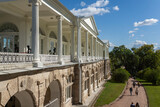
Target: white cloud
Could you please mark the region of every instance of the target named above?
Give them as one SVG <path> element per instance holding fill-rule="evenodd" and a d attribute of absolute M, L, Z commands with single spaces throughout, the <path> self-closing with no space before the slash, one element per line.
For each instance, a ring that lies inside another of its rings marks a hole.
<path fill-rule="evenodd" d="M 116 45 L 110 42 L 109 43 L 110 47 L 112 48 L 116 47 Z"/>
<path fill-rule="evenodd" d="M 76 16 L 85 16 L 85 17 L 89 16 L 98 15 L 102 15 L 106 13 L 109 13 L 110 12 L 108 8 L 104 6 L 107 6 L 109 4 L 109 0 L 97 0 L 96 2 L 92 4 L 85 8 L 80 9 L 76 9 L 74 8 L 70 11 Z"/>
<path fill-rule="evenodd" d="M 158 47 L 154 47 L 154 50 L 160 50 L 160 46 L 156 46 Z"/>
<path fill-rule="evenodd" d="M 96 2 L 88 6 L 91 7 L 104 7 L 109 4 L 109 0 L 97 0 Z"/>
<path fill-rule="evenodd" d="M 131 34 L 135 32 L 136 31 L 129 31 L 129 34 Z"/>
<path fill-rule="evenodd" d="M 141 36 L 140 34 L 140 37 L 144 37 L 143 33 Z"/>
<path fill-rule="evenodd" d="M 138 28 L 133 29 L 136 31 L 140 29 Z"/>
<path fill-rule="evenodd" d="M 134 49 L 135 48 L 138 48 L 148 43 L 144 42 L 146 41 L 136 40 L 133 44 Z"/>
<path fill-rule="evenodd" d="M 75 10 L 75 8 L 70 11 L 76 16 L 85 16 L 88 17 L 86 16 L 98 15 L 102 15 L 106 13 L 109 13 L 110 11 L 108 9 L 102 8 L 88 7 L 86 8 Z"/>
<path fill-rule="evenodd" d="M 132 34 L 131 37 L 134 37 L 135 35 L 136 34 Z"/>
<path fill-rule="evenodd" d="M 160 50 L 160 45 L 157 43 L 152 43 L 154 46 L 154 50 Z"/>
<path fill-rule="evenodd" d="M 102 32 L 102 30 L 98 29 L 98 32 Z"/>
<path fill-rule="evenodd" d="M 83 8 L 86 4 L 86 3 L 82 1 L 80 4 Z"/>
<path fill-rule="evenodd" d="M 113 10 L 118 11 L 119 11 L 119 7 L 118 6 L 114 6 L 113 9 Z"/>
<path fill-rule="evenodd" d="M 150 18 L 152 19 L 145 19 L 144 21 L 136 22 L 134 24 L 135 27 L 141 26 L 152 25 L 158 22 L 158 19 Z"/>

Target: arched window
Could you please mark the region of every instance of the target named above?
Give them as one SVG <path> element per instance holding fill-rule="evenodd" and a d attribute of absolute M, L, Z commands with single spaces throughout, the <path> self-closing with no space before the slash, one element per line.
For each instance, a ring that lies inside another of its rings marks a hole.
<path fill-rule="evenodd" d="M 0 25 L 0 32 L 19 32 L 19 31 L 16 25 L 11 23 L 4 23 L 4 25 L 3 23 L 1 27 Z"/>
<path fill-rule="evenodd" d="M 46 36 L 45 32 L 40 28 L 39 29 L 39 34 L 44 35 L 42 36 Z M 32 33 L 32 28 L 30 30 Z"/>
<path fill-rule="evenodd" d="M 57 36 L 56 35 L 52 30 L 49 35 L 50 38 L 57 39 Z"/>
<path fill-rule="evenodd" d="M 19 37 L 18 32 L 19 32 L 18 28 L 15 24 L 11 23 L 5 23 L 1 25 L 0 28 L 0 52 L 19 52 Z"/>
<path fill-rule="evenodd" d="M 63 38 L 63 42 L 68 42 L 68 41 L 64 35 L 63 36 L 62 40 Z"/>

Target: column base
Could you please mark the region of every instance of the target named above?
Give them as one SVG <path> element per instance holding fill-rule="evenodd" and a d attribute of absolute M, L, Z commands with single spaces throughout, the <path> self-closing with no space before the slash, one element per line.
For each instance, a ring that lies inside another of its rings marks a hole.
<path fill-rule="evenodd" d="M 37 62 L 33 62 L 32 65 L 33 63 L 33 67 L 43 67 L 43 63 L 39 61 Z"/>
<path fill-rule="evenodd" d="M 66 63 L 62 60 L 58 62 L 60 65 L 64 65 Z"/>

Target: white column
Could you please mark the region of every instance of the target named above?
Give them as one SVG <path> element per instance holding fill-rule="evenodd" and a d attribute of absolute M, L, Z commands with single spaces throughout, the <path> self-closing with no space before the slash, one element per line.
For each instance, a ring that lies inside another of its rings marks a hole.
<path fill-rule="evenodd" d="M 58 21 L 58 28 L 57 26 L 58 30 L 57 28 L 58 32 L 58 39 L 57 43 L 58 47 L 58 61 L 60 64 L 64 64 L 63 60 L 62 56 L 63 58 L 62 53 L 62 16 L 58 16 L 56 17 Z"/>
<path fill-rule="evenodd" d="M 75 50 L 74 46 L 75 48 L 74 43 L 75 45 L 75 37 L 74 32 L 75 26 L 73 25 L 71 25 L 71 61 L 74 61 Z"/>
<path fill-rule="evenodd" d="M 93 36 L 91 34 L 91 57 L 93 60 Z"/>
<path fill-rule="evenodd" d="M 104 48 L 105 52 L 105 59 L 107 59 L 107 49 L 105 44 Z"/>
<path fill-rule="evenodd" d="M 88 60 L 88 32 L 86 30 L 86 60 Z"/>
<path fill-rule="evenodd" d="M 32 44 L 33 58 L 33 67 L 41 67 L 44 65 L 40 62 L 39 51 L 39 9 L 40 1 L 38 0 L 32 0 Z"/>
<path fill-rule="evenodd" d="M 79 62 L 83 61 L 81 59 L 81 31 L 80 18 L 78 16 L 77 21 L 77 37 L 78 35 L 77 42 L 77 56 L 78 62 Z"/>
<path fill-rule="evenodd" d="M 97 41 L 97 59 L 99 59 L 99 43 Z"/>
<path fill-rule="evenodd" d="M 95 38 L 95 56 L 94 54 L 96 60 L 97 55 L 96 57 L 97 53 L 96 55 L 97 49 L 97 43 L 96 39 L 98 38 Z"/>

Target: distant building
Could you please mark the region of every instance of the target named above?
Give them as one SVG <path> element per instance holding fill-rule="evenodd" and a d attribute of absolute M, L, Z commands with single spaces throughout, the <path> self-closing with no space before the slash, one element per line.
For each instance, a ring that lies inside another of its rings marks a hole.
<path fill-rule="evenodd" d="M 77 17 L 75 16 L 57 0 L 0 0 L 0 107 L 13 107 L 11 106 L 20 107 L 71 107 L 75 104 L 89 105 L 92 100 L 87 99 L 94 99 L 93 95 L 98 93 L 105 78 L 107 79 L 110 74 L 108 43 L 104 43 L 97 37 L 99 34 L 96 26 L 95 21 L 93 16 L 87 18 L 83 17 Z"/>

